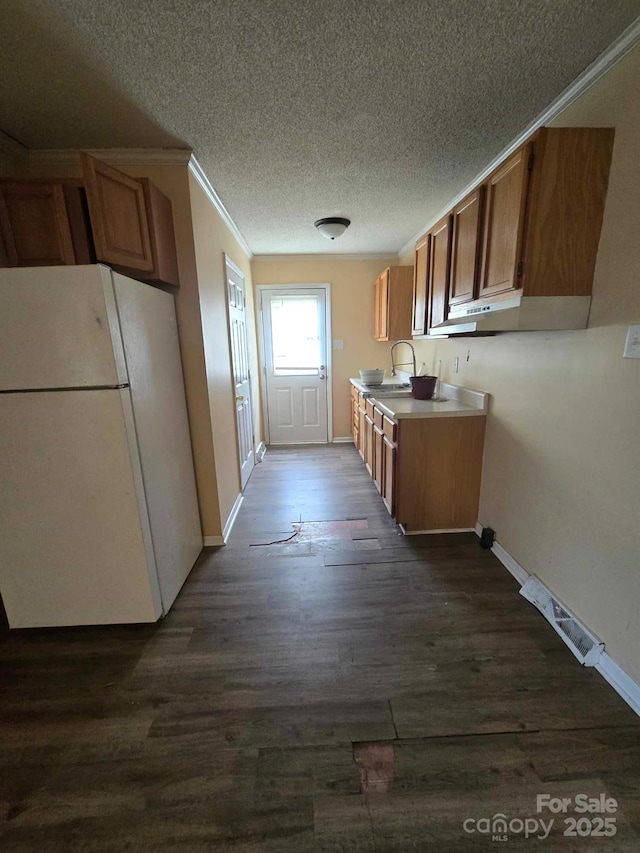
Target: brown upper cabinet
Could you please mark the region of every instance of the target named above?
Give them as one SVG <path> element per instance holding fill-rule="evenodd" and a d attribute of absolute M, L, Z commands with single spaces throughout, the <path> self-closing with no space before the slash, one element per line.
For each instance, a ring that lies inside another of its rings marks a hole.
<path fill-rule="evenodd" d="M 480 269 L 482 241 L 482 218 L 485 187 L 481 184 L 453 209 L 453 230 L 451 264 L 449 306 L 466 303 L 475 297 Z"/>
<path fill-rule="evenodd" d="M 64 188 L 61 183 L 27 183 L 16 181 L 7 181 L 2 184 L 0 195 L 0 223 L 10 266 L 64 265 L 76 263 L 76 259 L 69 220 L 67 215 Z"/>
<path fill-rule="evenodd" d="M 414 337 L 428 334 L 431 326 L 444 321 L 447 315 L 451 259 L 452 231 L 452 217 L 448 215 L 435 225 L 433 229 L 418 242 L 415 254 L 413 316 L 412 333 Z"/>
<path fill-rule="evenodd" d="M 527 144 L 520 149 L 501 166 L 487 181 L 487 193 L 482 266 L 479 296 L 483 297 L 516 289 L 519 285 L 519 277 L 522 273 L 521 256 L 529 173 L 532 163 L 531 145 Z"/>
<path fill-rule="evenodd" d="M 380 341 L 393 341 L 408 338 L 411 334 L 412 305 L 413 297 L 413 268 L 409 266 L 391 266 L 382 272 L 375 281 L 374 290 L 374 339 Z"/>
<path fill-rule="evenodd" d="M 415 250 L 413 302 L 412 335 L 417 336 L 426 334 L 429 325 L 427 312 L 428 306 L 427 298 L 428 284 L 427 280 L 430 242 L 430 234 L 426 234 L 416 245 Z"/>
<path fill-rule="evenodd" d="M 83 181 L 63 179 L 59 180 L 3 181 L 0 185 L 0 224 L 9 262 L 13 266 L 53 265 L 104 262 L 120 272 L 145 281 L 179 286 L 178 270 L 171 202 L 148 179 L 134 179 L 88 155 L 81 154 Z"/>
<path fill-rule="evenodd" d="M 452 225 L 447 229 L 446 217 L 416 244 L 413 335 L 437 333 L 438 324 L 486 310 L 490 304 L 517 296 L 590 296 L 606 197 L 614 134 L 613 128 L 542 128 L 494 170 L 484 183 L 475 188 L 450 213 Z M 444 247 L 449 239 L 451 244 L 449 269 L 443 282 L 446 252 Z"/>
<path fill-rule="evenodd" d="M 452 235 L 452 218 L 449 214 L 441 220 L 431 231 L 431 245 L 428 269 L 429 327 L 443 322 L 447 317 Z"/>

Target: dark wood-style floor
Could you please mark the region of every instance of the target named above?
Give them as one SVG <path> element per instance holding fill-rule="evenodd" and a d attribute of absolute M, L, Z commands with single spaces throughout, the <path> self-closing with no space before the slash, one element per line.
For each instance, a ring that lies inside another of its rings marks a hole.
<path fill-rule="evenodd" d="M 517 583 L 472 534 L 406 538 L 398 536 L 354 448 L 345 446 L 270 451 L 251 479 L 229 546 L 204 552 L 168 617 L 159 625 L 5 633 L 0 642 L 2 705 L 0 849 L 15 851 L 224 851 L 231 853 L 302 853 L 322 851 L 446 851 L 496 849 L 489 836 L 465 833 L 463 820 L 503 815 L 536 818 L 536 795 L 608 794 L 618 800 L 616 837 L 563 837 L 562 814 L 547 842 L 511 835 L 508 850 L 640 851 L 640 728 L 638 718 L 593 670 L 583 669 L 539 614 L 517 594 Z M 289 537 L 300 520 L 299 532 L 288 543 L 265 544 Z"/>

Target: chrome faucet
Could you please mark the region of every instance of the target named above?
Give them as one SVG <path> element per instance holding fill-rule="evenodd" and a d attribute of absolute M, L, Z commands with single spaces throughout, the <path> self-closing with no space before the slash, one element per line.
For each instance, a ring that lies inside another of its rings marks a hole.
<path fill-rule="evenodd" d="M 410 347 L 412 354 L 412 361 L 413 371 L 412 375 L 415 376 L 417 372 L 416 357 L 414 346 L 410 341 L 400 340 L 392 344 L 390 348 L 391 358 L 391 375 L 396 377 L 396 367 L 404 366 L 408 366 L 409 363 L 399 363 L 397 366 L 394 362 L 394 349 L 400 344 L 405 344 Z"/>

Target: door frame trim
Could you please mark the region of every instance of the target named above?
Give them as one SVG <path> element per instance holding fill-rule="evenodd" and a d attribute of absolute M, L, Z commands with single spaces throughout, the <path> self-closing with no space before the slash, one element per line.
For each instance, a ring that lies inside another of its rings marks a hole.
<path fill-rule="evenodd" d="M 230 389 L 234 415 L 238 480 L 239 492 L 241 496 L 244 490 L 242 483 L 242 464 L 240 458 L 239 425 L 235 398 L 233 356 L 231 338 L 231 325 L 229 297 L 228 268 L 243 279 L 245 290 L 245 324 L 247 320 L 246 299 L 247 277 L 242 270 L 227 253 L 223 251 L 223 268 L 225 295 L 225 303 L 227 338 L 230 368 Z M 252 426 L 252 443 L 254 458 L 254 468 L 256 461 L 255 427 L 253 403 L 253 385 L 251 373 L 249 366 L 249 390 Z M 249 342 L 247 337 L 247 349 L 249 349 Z"/>
<path fill-rule="evenodd" d="M 326 359 L 327 405 L 327 443 L 333 443 L 333 407 L 332 403 L 333 393 L 331 310 L 331 283 L 307 283 L 267 284 L 255 285 L 257 300 L 257 313 L 259 317 L 258 328 L 258 337 L 260 368 L 261 374 L 260 378 L 263 430 L 266 444 L 270 444 L 270 436 L 267 397 L 266 376 L 266 360 L 263 305 L 262 304 L 262 292 L 269 290 L 325 290 L 325 325 Z"/>

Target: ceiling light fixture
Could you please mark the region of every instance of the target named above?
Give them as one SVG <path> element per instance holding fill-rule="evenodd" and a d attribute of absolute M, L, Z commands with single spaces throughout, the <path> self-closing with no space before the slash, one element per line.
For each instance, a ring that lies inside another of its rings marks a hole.
<path fill-rule="evenodd" d="M 349 219 L 341 217 L 326 217 L 315 221 L 314 225 L 323 236 L 327 239 L 334 240 L 341 236 L 351 224 Z"/>

